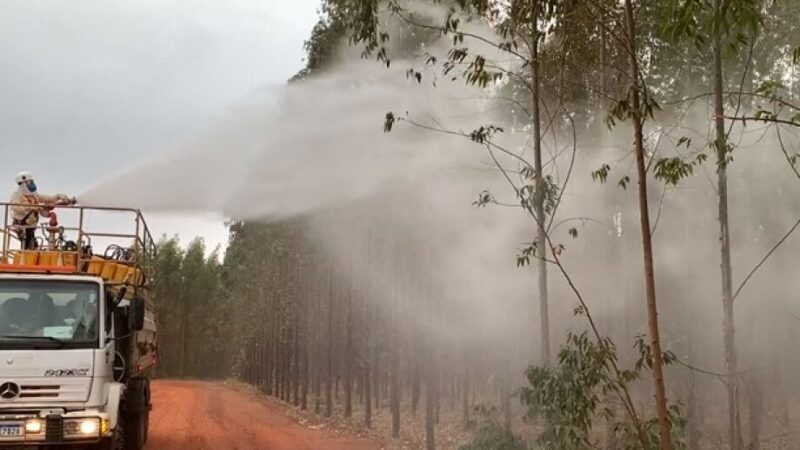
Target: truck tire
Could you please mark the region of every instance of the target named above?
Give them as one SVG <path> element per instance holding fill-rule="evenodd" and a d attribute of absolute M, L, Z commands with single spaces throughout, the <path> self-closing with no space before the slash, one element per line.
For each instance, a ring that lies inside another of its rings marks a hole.
<path fill-rule="evenodd" d="M 122 420 L 125 422 L 126 436 L 126 450 L 141 450 L 146 442 L 149 425 L 149 408 L 150 404 L 149 385 L 149 379 L 141 377 L 137 377 L 129 380 L 126 392 L 126 398 L 125 413 Z"/>
<path fill-rule="evenodd" d="M 146 439 L 146 423 L 147 419 L 146 414 L 132 414 L 125 418 L 125 427 L 126 431 L 125 444 L 125 450 L 141 450 L 144 446 Z"/>

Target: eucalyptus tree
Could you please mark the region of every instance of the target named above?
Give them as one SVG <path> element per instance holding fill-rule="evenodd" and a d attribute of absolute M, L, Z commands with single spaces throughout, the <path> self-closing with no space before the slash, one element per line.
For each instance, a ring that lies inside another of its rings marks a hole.
<path fill-rule="evenodd" d="M 538 276 L 540 351 L 540 362 L 545 365 L 550 361 L 550 334 L 546 235 L 557 206 L 556 196 L 559 188 L 543 170 L 542 131 L 556 120 L 563 120 L 563 105 L 557 102 L 551 108 L 559 118 L 543 118 L 542 65 L 552 44 L 556 24 L 564 12 L 555 0 L 501 2 L 470 0 L 438 3 L 448 10 L 443 22 L 429 21 L 414 12 L 414 3 L 394 0 L 383 2 L 368 0 L 326 0 L 324 9 L 336 23 L 343 23 L 350 31 L 350 43 L 363 45 L 365 55 L 373 55 L 380 61 L 389 65 L 393 56 L 387 48 L 391 33 L 380 20 L 388 16 L 399 20 L 405 27 L 430 34 L 433 38 L 452 38 L 452 45 L 445 58 L 433 56 L 426 59 L 426 65 L 438 66 L 447 77 L 460 78 L 468 85 L 486 87 L 501 81 L 510 94 L 508 100 L 523 116 L 530 133 L 528 141 L 532 152 L 531 160 L 516 156 L 511 156 L 517 167 L 510 171 L 495 158 L 495 154 L 514 155 L 511 151 L 497 144 L 492 137 L 505 131 L 500 126 L 487 125 L 471 132 L 455 132 L 484 146 L 506 176 L 512 171 L 523 174 L 518 184 L 509 179 L 522 208 L 529 213 L 534 223 L 536 237 L 521 261 L 535 259 Z M 464 25 L 475 16 L 494 25 L 496 36 L 484 36 L 468 30 Z M 386 130 L 390 131 L 396 121 L 404 121 L 419 125 L 410 117 L 398 117 L 391 113 L 386 117 Z M 493 58 L 472 49 L 477 44 L 486 45 L 499 56 Z M 485 191 L 476 203 L 482 206 L 494 202 L 493 196 Z M 423 72 L 412 69 L 409 75 L 423 82 Z M 434 126 L 435 131 L 454 134 L 454 130 L 441 126 Z"/>
<path fill-rule="evenodd" d="M 726 93 L 732 90 L 726 88 L 723 60 L 724 53 L 735 56 L 745 45 L 752 45 L 761 25 L 761 0 L 668 0 L 671 18 L 665 30 L 674 41 L 687 37 L 699 48 L 711 47 L 713 55 L 711 66 L 708 71 L 713 95 L 714 115 L 714 140 L 710 145 L 716 156 L 719 238 L 720 244 L 721 292 L 723 308 L 723 329 L 727 380 L 728 424 L 729 445 L 731 449 L 737 450 L 743 447 L 739 402 L 739 374 L 735 329 L 735 317 L 729 216 L 728 179 L 728 166 L 733 160 L 732 154 L 734 149 L 726 122 Z M 745 68 L 738 91 L 742 91 L 748 75 Z M 739 100 L 741 106 L 741 94 Z"/>
<path fill-rule="evenodd" d="M 409 115 L 399 116 L 388 112 L 384 129 L 390 132 L 397 122 L 406 122 L 439 132 L 463 136 L 484 147 L 515 193 L 522 207 L 537 224 L 537 240 L 519 256 L 519 264 L 526 264 L 534 256 L 540 263 L 540 276 L 544 275 L 543 264 L 545 259 L 552 260 L 582 304 L 577 310 L 588 318 L 599 346 L 607 349 L 611 344 L 601 336 L 580 293 L 560 262 L 561 245 L 553 243 L 548 233 L 548 218 L 552 219 L 560 202 L 563 189 L 542 173 L 541 158 L 541 80 L 539 74 L 544 51 L 564 48 L 554 39 L 560 26 L 571 21 L 586 3 L 579 2 L 537 1 L 495 2 L 462 0 L 452 3 L 443 24 L 432 24 L 420 21 L 410 10 L 409 4 L 395 0 L 384 3 L 372 0 L 329 0 L 330 8 L 351 31 L 351 43 L 363 44 L 366 55 L 372 55 L 389 66 L 391 59 L 386 43 L 392 38 L 382 23 L 382 4 L 391 15 L 419 28 L 432 29 L 452 39 L 453 45 L 442 67 L 445 74 L 460 74 L 469 85 L 485 86 L 507 78 L 522 85 L 529 92 L 532 103 L 530 118 L 534 159 L 532 163 L 498 144 L 496 137 L 505 130 L 497 125 L 485 125 L 468 132 L 449 129 L 441 124 L 429 125 L 422 124 Z M 626 95 L 614 102 L 610 115 L 617 120 L 629 120 L 633 123 L 639 194 L 648 320 L 650 333 L 648 367 L 652 369 L 658 419 L 659 443 L 662 449 L 672 449 L 672 432 L 663 373 L 665 354 L 662 350 L 659 333 L 648 200 L 646 154 L 643 130 L 645 121 L 652 116 L 658 105 L 644 83 L 640 67 L 642 55 L 636 45 L 638 39 L 632 3 L 628 1 L 622 4 L 607 2 L 590 2 L 587 11 L 599 11 L 601 31 L 610 33 L 623 44 L 621 52 L 627 58 Z M 625 383 L 610 383 L 611 390 L 617 390 L 630 415 L 641 447 L 649 447 L 642 424 L 625 388 Z M 472 43 L 486 44 L 500 52 L 501 57 L 518 61 L 524 71 L 509 69 L 481 54 L 475 54 L 469 49 Z M 497 36 L 482 36 L 462 27 L 464 20 L 463 14 L 478 16 L 492 24 Z M 498 154 L 512 157 L 520 166 L 521 181 L 517 181 L 497 158 Z M 628 376 L 616 366 L 615 353 L 608 350 L 600 354 L 608 355 L 604 367 L 618 380 Z M 569 114 L 564 114 L 563 98 L 556 97 L 555 108 L 560 122 L 575 126 Z M 481 206 L 495 202 L 492 194 L 484 191 L 476 203 Z M 424 74 L 412 69 L 409 74 L 421 82 Z M 659 167 L 665 173 L 675 169 L 663 162 Z M 546 308 L 546 295 L 539 296 Z"/>

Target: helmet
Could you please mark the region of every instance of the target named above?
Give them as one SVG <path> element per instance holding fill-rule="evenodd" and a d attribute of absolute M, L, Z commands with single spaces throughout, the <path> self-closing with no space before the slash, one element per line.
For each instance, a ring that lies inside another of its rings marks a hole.
<path fill-rule="evenodd" d="M 18 185 L 34 179 L 33 175 L 29 172 L 24 171 L 19 173 L 18 173 L 15 180 Z"/>

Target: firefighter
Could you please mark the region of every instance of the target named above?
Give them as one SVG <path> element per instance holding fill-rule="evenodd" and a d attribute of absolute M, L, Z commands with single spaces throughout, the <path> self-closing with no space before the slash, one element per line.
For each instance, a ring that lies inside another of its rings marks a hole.
<path fill-rule="evenodd" d="M 47 208 L 57 204 L 70 205 L 77 203 L 75 199 L 62 194 L 52 195 L 47 195 L 39 193 L 32 174 L 28 172 L 20 172 L 16 177 L 17 189 L 12 193 L 10 201 L 13 224 L 22 243 L 23 250 L 31 250 L 36 248 L 35 232 L 39 222 L 40 215 L 47 217 Z"/>

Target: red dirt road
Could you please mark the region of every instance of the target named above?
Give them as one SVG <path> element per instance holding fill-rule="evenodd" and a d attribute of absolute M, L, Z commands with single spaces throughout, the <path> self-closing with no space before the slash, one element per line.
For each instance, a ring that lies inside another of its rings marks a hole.
<path fill-rule="evenodd" d="M 150 421 L 150 436 L 145 450 L 379 450 L 381 446 L 364 439 L 336 436 L 329 431 L 311 429 L 298 423 L 283 413 L 285 408 L 266 399 L 247 394 L 218 383 L 163 381 L 156 381 L 152 386 L 153 404 Z"/>

